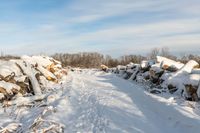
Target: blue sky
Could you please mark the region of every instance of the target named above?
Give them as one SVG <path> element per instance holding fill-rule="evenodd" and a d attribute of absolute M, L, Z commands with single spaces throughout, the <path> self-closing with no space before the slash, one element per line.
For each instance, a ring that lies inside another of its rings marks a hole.
<path fill-rule="evenodd" d="M 159 47 L 168 47 L 172 53 L 177 54 L 191 53 L 200 54 L 200 0 L 114 0 L 34 0 L 0 0 L 0 49 L 3 53 L 20 55 L 25 54 L 41 54 L 39 53 L 52 54 L 58 52 L 67 52 L 69 53 L 94 51 L 112 55 L 117 57 L 118 56 L 126 54 L 147 54 L 152 48 Z"/>

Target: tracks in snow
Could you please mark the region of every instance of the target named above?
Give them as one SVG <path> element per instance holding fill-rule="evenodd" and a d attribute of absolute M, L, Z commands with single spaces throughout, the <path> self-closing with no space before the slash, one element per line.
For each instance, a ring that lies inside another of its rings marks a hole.
<path fill-rule="evenodd" d="M 96 133 L 105 132 L 112 132 L 116 133 L 127 132 L 146 132 L 150 133 L 171 132 L 198 132 L 199 128 L 198 126 L 200 119 L 198 115 L 195 119 L 191 118 L 197 116 L 192 111 L 178 105 L 171 103 L 171 101 L 165 98 L 159 96 L 155 96 L 148 93 L 144 91 L 142 87 L 119 78 L 113 75 L 100 72 L 95 72 L 90 70 L 86 70 L 81 73 L 71 73 L 71 82 L 69 82 L 69 96 L 70 94 L 69 102 L 73 111 L 68 117 L 68 121 L 66 121 L 66 131 L 81 132 L 87 133 L 90 132 Z"/>
<path fill-rule="evenodd" d="M 191 132 L 194 133 L 199 133 L 200 129 L 200 113 L 194 109 L 184 105 L 180 105 L 180 103 L 169 96 L 162 96 L 150 94 L 143 89 L 143 87 L 129 81 L 122 79 L 111 74 L 90 70 L 85 70 L 81 73 L 74 72 L 69 74 L 66 82 L 61 86 L 57 86 L 57 89 L 52 93 L 54 100 L 49 102 L 48 105 L 54 107 L 56 111 L 45 116 L 45 120 L 54 121 L 64 125 L 64 129 L 66 133 L 162 133 L 176 132 L 187 133 Z M 16 119 L 26 127 L 31 123 L 42 110 L 43 108 L 36 108 L 29 108 L 22 110 Z M 13 118 L 17 116 L 12 116 Z"/>

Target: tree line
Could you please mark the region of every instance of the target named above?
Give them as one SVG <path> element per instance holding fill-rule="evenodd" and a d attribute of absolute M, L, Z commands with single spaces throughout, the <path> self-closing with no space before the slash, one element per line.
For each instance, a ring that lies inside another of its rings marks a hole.
<path fill-rule="evenodd" d="M 98 68 L 103 64 L 109 67 L 114 67 L 118 65 L 125 65 L 131 62 L 136 63 L 141 63 L 142 60 L 156 60 L 156 56 L 160 55 L 168 58 L 171 59 L 185 63 L 190 60 L 194 60 L 198 62 L 200 65 L 200 57 L 199 55 L 189 54 L 184 54 L 180 57 L 176 57 L 176 56 L 171 54 L 169 48 L 165 47 L 161 47 L 163 48 L 155 48 L 151 49 L 149 53 L 145 56 L 133 54 L 129 55 L 125 55 L 118 58 L 114 58 L 109 55 L 105 55 L 95 52 L 85 52 L 72 54 L 66 53 L 57 53 L 51 56 L 54 58 L 62 62 L 63 66 L 68 66 L 86 68 Z M 21 57 L 16 56 L 8 55 L 1 54 L 0 59 L 1 60 L 18 59 Z"/>
<path fill-rule="evenodd" d="M 131 62 L 136 63 L 140 63 L 142 60 L 147 59 L 143 56 L 139 55 L 132 55 L 120 56 L 122 57 L 118 58 L 119 59 L 113 58 L 109 55 L 104 55 L 99 53 L 93 52 L 83 52 L 85 53 L 67 54 L 58 53 L 54 55 L 53 54 L 53 58 L 57 59 L 57 60 L 61 61 L 64 66 L 80 67 L 85 68 L 95 68 L 100 67 L 101 64 L 103 64 L 109 67 L 114 67 L 120 64 L 121 65 L 125 65 Z"/>
<path fill-rule="evenodd" d="M 141 63 L 142 60 L 156 60 L 156 56 L 161 56 L 166 57 L 173 60 L 183 62 L 181 63 L 185 63 L 190 60 L 194 60 L 198 62 L 200 65 L 200 56 L 198 55 L 189 54 L 185 54 L 180 57 L 174 56 L 176 55 L 171 54 L 169 48 L 165 47 L 161 47 L 163 48 L 155 48 L 151 49 L 149 53 L 145 56 L 133 54 L 129 55 L 125 55 L 118 58 L 114 58 L 109 55 L 105 55 L 95 52 L 88 52 L 72 54 L 64 53 L 58 53 L 53 55 L 52 57 L 62 62 L 63 65 L 66 66 L 78 67 L 85 68 L 96 68 L 100 67 L 101 64 L 103 64 L 109 67 L 114 67 L 118 65 L 126 65 L 131 62 L 134 63 Z"/>

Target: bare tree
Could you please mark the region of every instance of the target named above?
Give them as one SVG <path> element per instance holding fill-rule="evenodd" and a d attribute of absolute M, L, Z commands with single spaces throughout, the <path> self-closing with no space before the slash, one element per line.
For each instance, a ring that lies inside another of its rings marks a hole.
<path fill-rule="evenodd" d="M 156 60 L 156 56 L 158 56 L 160 51 L 160 49 L 158 48 L 153 48 L 148 55 L 148 58 L 151 59 Z"/>
<path fill-rule="evenodd" d="M 160 51 L 160 55 L 164 57 L 169 57 L 170 55 L 169 48 L 167 47 L 162 47 Z"/>

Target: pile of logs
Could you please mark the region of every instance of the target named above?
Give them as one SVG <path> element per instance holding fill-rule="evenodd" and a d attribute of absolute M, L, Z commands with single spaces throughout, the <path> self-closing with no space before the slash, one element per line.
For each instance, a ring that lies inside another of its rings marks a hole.
<path fill-rule="evenodd" d="M 23 56 L 19 59 L 11 60 L 6 61 L 0 60 L 0 101 L 9 100 L 10 100 L 18 96 L 35 95 L 41 95 L 46 88 L 48 84 L 53 84 L 58 83 L 62 76 L 67 74 L 66 70 L 62 68 L 62 66 L 60 62 L 53 59 L 53 58 L 45 56 L 31 56 L 33 57 L 27 56 Z"/>
<path fill-rule="evenodd" d="M 200 72 L 199 65 L 196 61 L 192 60 L 191 60 L 185 64 L 166 58 L 165 57 L 157 56 L 157 60 L 155 61 L 150 60 L 150 61 L 146 60 L 141 62 L 141 64 L 135 64 L 131 63 L 126 66 L 126 67 L 122 66 L 118 66 L 115 68 L 111 68 L 107 71 L 113 72 L 120 75 L 121 76 L 120 72 L 121 74 L 123 71 L 123 78 L 131 80 L 135 80 L 140 82 L 151 83 L 152 89 L 155 88 L 160 88 L 171 93 L 175 93 L 183 95 L 186 99 L 194 101 L 198 101 L 200 98 Z M 159 89 L 156 89 L 156 93 L 159 92 Z M 151 90 L 150 92 L 155 92 Z"/>

